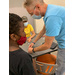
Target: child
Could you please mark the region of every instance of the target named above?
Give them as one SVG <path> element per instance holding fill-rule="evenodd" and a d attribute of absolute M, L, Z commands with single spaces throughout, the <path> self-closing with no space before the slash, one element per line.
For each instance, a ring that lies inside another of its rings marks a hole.
<path fill-rule="evenodd" d="M 28 19 L 25 15 L 24 17 L 23 15 L 22 20 L 24 24 L 24 32 L 26 33 L 26 37 L 28 37 L 27 41 L 30 42 L 31 42 L 31 40 L 35 35 L 34 29 L 33 29 L 32 25 L 28 24 Z M 30 33 L 31 31 L 32 35 Z"/>
<path fill-rule="evenodd" d="M 32 63 L 32 57 L 27 53 L 20 48 L 19 45 L 18 41 L 20 40 L 21 41 L 23 41 L 21 45 L 26 41 L 26 39 L 24 29 L 24 25 L 22 20 L 18 15 L 11 13 L 9 15 L 9 75 L 35 75 L 35 74 Z M 23 37 L 24 40 L 21 40 L 22 37 Z"/>

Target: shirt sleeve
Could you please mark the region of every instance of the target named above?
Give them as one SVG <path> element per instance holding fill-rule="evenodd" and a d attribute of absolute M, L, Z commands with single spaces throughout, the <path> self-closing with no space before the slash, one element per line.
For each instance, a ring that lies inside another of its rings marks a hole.
<path fill-rule="evenodd" d="M 35 72 L 31 61 L 27 60 L 26 60 L 25 64 L 22 68 L 21 71 L 21 75 L 35 75 Z"/>
<path fill-rule="evenodd" d="M 32 32 L 34 30 L 31 24 L 30 26 L 30 31 Z"/>
<path fill-rule="evenodd" d="M 46 29 L 46 35 L 49 36 L 58 36 L 60 32 L 62 23 L 62 21 L 60 17 L 53 16 L 49 16 L 51 17 L 48 17 L 45 24 L 47 25 L 45 25 Z"/>

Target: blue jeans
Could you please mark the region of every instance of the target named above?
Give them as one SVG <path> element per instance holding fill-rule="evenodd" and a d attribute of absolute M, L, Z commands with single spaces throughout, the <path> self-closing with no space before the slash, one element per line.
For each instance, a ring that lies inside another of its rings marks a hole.
<path fill-rule="evenodd" d="M 56 72 L 55 70 L 55 75 L 64 75 L 65 71 L 65 49 L 62 49 L 58 48 L 57 58 L 56 62 L 58 66 Z"/>

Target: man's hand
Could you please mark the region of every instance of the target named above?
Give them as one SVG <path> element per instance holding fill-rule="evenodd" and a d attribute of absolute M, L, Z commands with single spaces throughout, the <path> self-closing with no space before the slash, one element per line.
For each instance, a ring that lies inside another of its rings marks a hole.
<path fill-rule="evenodd" d="M 34 53 L 32 52 L 33 48 L 29 47 L 31 48 L 28 48 L 28 52 L 30 53 Z"/>
<path fill-rule="evenodd" d="M 30 47 L 33 48 L 31 47 L 35 44 L 33 43 L 31 43 L 29 46 L 30 49 Z"/>

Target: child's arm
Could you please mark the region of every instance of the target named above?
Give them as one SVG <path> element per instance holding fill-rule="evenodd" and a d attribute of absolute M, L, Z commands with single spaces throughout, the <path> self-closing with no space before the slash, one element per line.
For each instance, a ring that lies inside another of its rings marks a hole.
<path fill-rule="evenodd" d="M 34 29 L 32 32 L 32 35 L 28 38 L 32 39 L 35 35 Z"/>
<path fill-rule="evenodd" d="M 30 24 L 30 30 L 32 34 L 28 39 L 28 40 L 26 41 L 31 42 L 31 39 L 35 36 L 35 32 L 32 26 Z"/>

